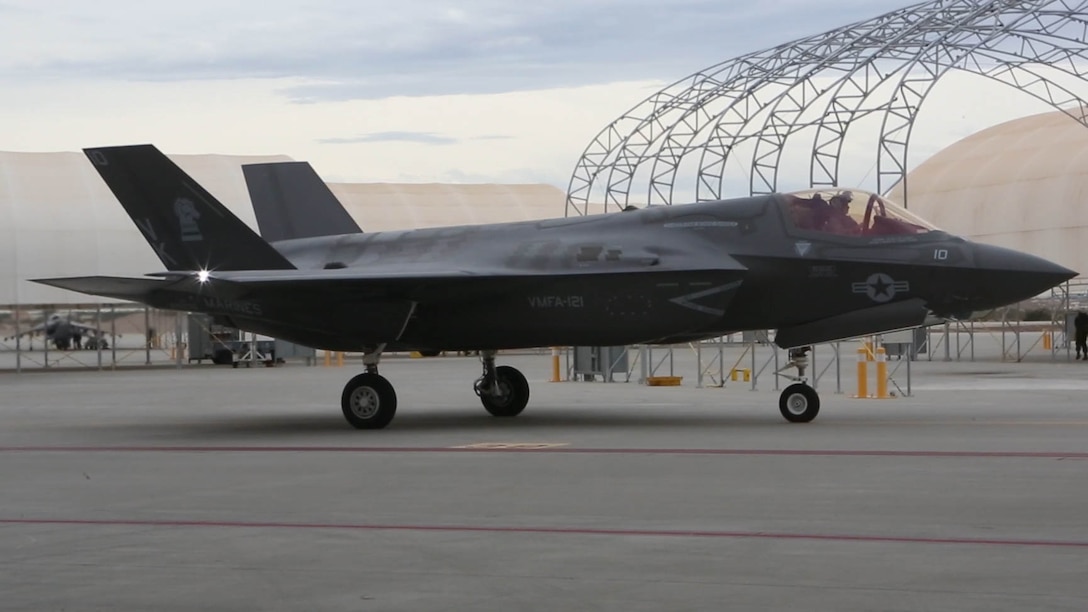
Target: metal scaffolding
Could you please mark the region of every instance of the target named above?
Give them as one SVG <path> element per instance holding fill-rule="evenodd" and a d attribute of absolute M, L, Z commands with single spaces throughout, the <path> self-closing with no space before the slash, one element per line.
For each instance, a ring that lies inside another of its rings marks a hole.
<path fill-rule="evenodd" d="M 695 201 L 717 200 L 732 194 L 723 193 L 727 164 L 731 159 L 748 173 L 748 192 L 753 195 L 778 191 L 780 164 L 788 143 L 801 140 L 809 157 L 809 187 L 838 186 L 843 152 L 852 126 L 865 117 L 880 122 L 876 146 L 876 190 L 883 193 L 906 179 L 909 140 L 920 108 L 938 81 L 953 69 L 1001 82 L 1044 102 L 1088 127 L 1088 104 L 1076 91 L 1088 84 L 1088 0 L 933 0 L 717 64 L 680 80 L 647 98 L 603 129 L 586 148 L 571 176 L 566 203 L 566 216 L 616 211 L 632 204 L 672 204 L 677 191 L 694 192 Z"/>

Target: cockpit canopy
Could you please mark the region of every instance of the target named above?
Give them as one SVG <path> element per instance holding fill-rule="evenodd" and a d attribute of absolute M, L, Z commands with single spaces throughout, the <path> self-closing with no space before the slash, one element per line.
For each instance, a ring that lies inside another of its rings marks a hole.
<path fill-rule="evenodd" d="M 842 236 L 860 236 L 864 237 L 926 234 L 933 231 L 938 231 L 936 227 L 875 193 L 854 189 L 815 189 L 784 194 L 784 202 L 786 217 L 797 230 L 817 232 Z"/>

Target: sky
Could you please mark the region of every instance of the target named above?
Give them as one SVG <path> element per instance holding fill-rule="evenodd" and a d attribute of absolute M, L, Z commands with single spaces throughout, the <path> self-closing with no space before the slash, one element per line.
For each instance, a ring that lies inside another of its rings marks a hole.
<path fill-rule="evenodd" d="M 167 153 L 281 154 L 310 162 L 327 181 L 550 183 L 565 189 L 580 154 L 604 126 L 667 84 L 714 64 L 906 6 L 910 0 L 767 0 L 745 3 L 721 0 L 503 0 L 402 0 L 398 2 L 363 0 L 189 0 L 169 3 L 128 0 L 0 0 L 0 151 L 74 151 L 93 146 L 152 143 Z M 987 90 L 971 89 L 932 103 L 954 107 L 951 115 L 916 135 L 920 150 L 934 149 L 988 125 L 1038 108 L 998 105 Z M 966 94 L 979 97 L 972 114 L 958 112 Z"/>

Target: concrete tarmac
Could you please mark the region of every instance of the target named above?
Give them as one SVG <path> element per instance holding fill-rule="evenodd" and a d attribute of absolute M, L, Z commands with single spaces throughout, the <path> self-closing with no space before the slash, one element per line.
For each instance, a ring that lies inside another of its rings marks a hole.
<path fill-rule="evenodd" d="M 200 368 L 0 375 L 0 610 L 1078 610 L 1088 606 L 1088 363 L 916 362 L 913 397 L 860 401 L 822 381 L 823 411 L 811 425 L 788 425 L 777 412 L 778 395 L 765 378 L 756 392 L 739 382 L 723 388 L 649 388 L 635 384 L 551 383 L 548 357 L 519 355 L 499 359 L 524 370 L 532 385 L 530 406 L 514 420 L 487 416 L 470 387 L 480 368 L 476 358 L 388 359 L 381 369 L 399 391 L 399 413 L 388 430 L 369 432 L 350 430 L 339 413 L 340 389 L 357 367 Z"/>

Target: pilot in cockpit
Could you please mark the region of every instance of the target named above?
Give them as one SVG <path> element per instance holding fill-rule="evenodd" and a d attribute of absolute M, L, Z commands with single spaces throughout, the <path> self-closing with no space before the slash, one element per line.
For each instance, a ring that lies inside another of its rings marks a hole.
<path fill-rule="evenodd" d="M 849 214 L 849 205 L 852 200 L 852 192 L 848 191 L 843 191 L 829 198 L 830 214 L 824 227 L 825 231 L 841 235 L 855 235 L 861 233 L 860 225 Z"/>

